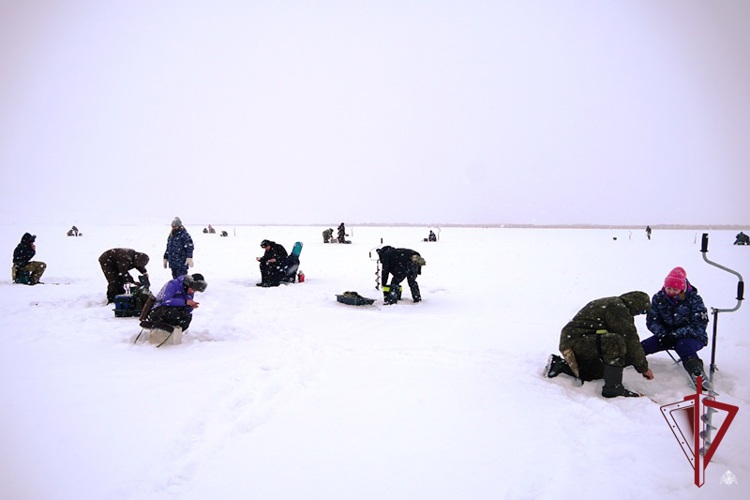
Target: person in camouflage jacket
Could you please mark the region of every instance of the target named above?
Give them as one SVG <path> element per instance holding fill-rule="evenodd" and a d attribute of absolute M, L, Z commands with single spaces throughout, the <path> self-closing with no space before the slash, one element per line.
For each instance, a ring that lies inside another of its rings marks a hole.
<path fill-rule="evenodd" d="M 146 267 L 149 261 L 148 255 L 129 248 L 113 248 L 102 253 L 98 260 L 103 273 L 108 282 L 107 293 L 107 297 L 108 303 L 114 302 L 115 296 L 125 293 L 125 283 L 135 283 L 135 281 L 128 271 L 135 269 L 140 272 L 142 276 L 148 277 L 148 273 Z"/>
<path fill-rule="evenodd" d="M 546 372 L 547 376 L 551 378 L 563 373 L 576 377 L 583 381 L 595 380 L 604 378 L 605 382 L 602 392 L 603 397 L 629 396 L 640 396 L 622 387 L 622 373 L 624 368 L 631 365 L 649 381 L 653 377 L 641 345 L 634 319 L 636 315 L 648 313 L 650 306 L 650 298 L 645 292 L 635 291 L 616 297 L 601 298 L 590 302 L 580 310 L 561 331 L 559 348 L 565 359 L 555 355 L 550 356 Z"/>

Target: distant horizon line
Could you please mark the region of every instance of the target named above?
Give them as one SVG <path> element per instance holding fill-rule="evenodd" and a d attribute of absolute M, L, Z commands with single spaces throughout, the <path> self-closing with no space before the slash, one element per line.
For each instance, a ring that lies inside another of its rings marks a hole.
<path fill-rule="evenodd" d="M 450 223 L 389 223 L 356 222 L 344 224 L 348 227 L 415 227 L 438 228 L 444 227 L 463 228 L 526 228 L 549 229 L 634 229 L 645 230 L 648 225 L 653 230 L 661 229 L 686 230 L 698 229 L 719 230 L 735 230 L 750 229 L 750 225 L 736 224 L 654 224 L 650 225 L 620 224 L 585 224 L 581 223 L 563 224 L 538 224 L 516 223 L 480 223 L 472 224 Z M 286 226 L 317 227 L 333 228 L 339 225 L 307 223 L 307 224 L 297 223 L 211 223 L 212 226 L 275 226 L 282 227 Z M 93 225 L 116 226 L 134 226 L 145 225 L 136 223 L 109 224 L 94 223 Z M 208 223 L 185 224 L 192 227 L 200 226 L 207 227 Z M 22 225 L 19 223 L 12 222 L 0 224 L 10 226 Z M 47 223 L 22 223 L 26 225 L 30 224 L 49 225 L 59 225 Z M 170 225 L 166 222 L 165 227 Z"/>

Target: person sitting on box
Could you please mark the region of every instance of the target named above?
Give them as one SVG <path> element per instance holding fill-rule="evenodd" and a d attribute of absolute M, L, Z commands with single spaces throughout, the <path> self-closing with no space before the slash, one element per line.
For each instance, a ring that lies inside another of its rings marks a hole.
<path fill-rule="evenodd" d="M 14 251 L 12 273 L 14 282 L 23 284 L 34 285 L 40 283 L 40 279 L 46 269 L 46 264 L 43 262 L 30 260 L 36 255 L 35 242 L 36 236 L 29 233 L 25 233 Z"/>
<path fill-rule="evenodd" d="M 160 323 L 181 328 L 183 332 L 188 329 L 192 320 L 192 312 L 199 307 L 199 303 L 194 300 L 194 293 L 203 292 L 207 289 L 207 284 L 203 275 L 197 273 L 192 275 L 184 275 L 169 281 L 164 285 L 156 297 L 154 304 L 147 316 L 147 320 L 156 324 Z"/>

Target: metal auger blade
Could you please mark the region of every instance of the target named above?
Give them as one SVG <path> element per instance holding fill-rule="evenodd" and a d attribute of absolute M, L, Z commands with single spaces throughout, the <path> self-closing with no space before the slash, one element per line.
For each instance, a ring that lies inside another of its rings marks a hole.
<path fill-rule="evenodd" d="M 710 445 L 711 432 L 717 429 L 716 427 L 710 426 L 709 425 L 709 429 L 700 432 L 699 434 L 701 438 L 705 439 L 707 444 Z"/>
<path fill-rule="evenodd" d="M 712 427 L 711 424 L 711 419 L 710 417 L 706 415 L 702 415 L 701 417 L 701 421 L 705 423 L 710 427 L 714 429 L 716 428 L 714 427 Z"/>

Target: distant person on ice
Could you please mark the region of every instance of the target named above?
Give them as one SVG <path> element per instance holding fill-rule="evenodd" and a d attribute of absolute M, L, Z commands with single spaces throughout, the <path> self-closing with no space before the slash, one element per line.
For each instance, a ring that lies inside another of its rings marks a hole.
<path fill-rule="evenodd" d="M 324 243 L 330 243 L 332 239 L 333 235 L 333 230 L 332 228 L 328 228 L 322 232 L 323 240 L 324 238 Z"/>
<path fill-rule="evenodd" d="M 173 278 L 188 274 L 188 268 L 193 268 L 193 255 L 194 245 L 191 237 L 183 225 L 179 217 L 175 217 L 172 222 L 171 229 L 163 259 L 164 268 L 170 267 Z"/>
<path fill-rule="evenodd" d="M 645 355 L 670 349 L 676 351 L 682 361 L 684 367 L 695 383 L 697 376 L 702 376 L 704 389 L 711 390 L 710 384 L 703 367 L 703 363 L 696 353 L 707 345 L 708 338 L 706 330 L 708 319 L 707 309 L 697 290 L 686 278 L 686 271 L 680 267 L 676 267 L 666 276 L 663 288 L 652 297 L 651 308 L 646 321 L 647 327 L 654 335 L 641 342 Z"/>
<path fill-rule="evenodd" d="M 279 286 L 283 275 L 283 265 L 285 264 L 288 254 L 283 246 L 270 240 L 264 239 L 260 245 L 265 251 L 264 255 L 255 259 L 260 263 L 261 281 L 255 286 L 268 287 L 274 287 Z"/>
<path fill-rule="evenodd" d="M 734 245 L 750 245 L 750 236 L 749 236 L 743 232 L 741 232 L 736 235 L 736 239 L 734 243 Z"/>
<path fill-rule="evenodd" d="M 135 269 L 147 278 L 148 274 L 146 267 L 149 261 L 148 255 L 129 248 L 113 248 L 102 253 L 98 260 L 103 273 L 108 283 L 107 292 L 107 299 L 108 303 L 114 302 L 115 296 L 125 293 L 125 283 L 135 283 L 135 281 L 128 271 Z"/>
<path fill-rule="evenodd" d="M 607 398 L 622 396 L 629 397 L 637 397 L 641 395 L 627 390 L 622 384 L 623 369 L 631 365 L 645 378 L 649 380 L 653 379 L 653 374 L 648 365 L 635 325 L 634 316 L 648 312 L 650 308 L 649 296 L 645 292 L 633 291 L 617 297 L 609 297 L 597 299 L 584 306 L 562 330 L 559 348 L 565 359 L 554 354 L 550 356 L 546 370 L 546 377 L 553 378 L 562 373 L 587 381 L 605 379 L 601 395 Z"/>
<path fill-rule="evenodd" d="M 194 293 L 203 292 L 207 289 L 207 284 L 203 275 L 197 273 L 192 275 L 184 275 L 169 281 L 164 285 L 158 294 L 155 302 L 146 319 L 155 323 L 162 323 L 181 328 L 183 332 L 187 330 L 192 320 L 192 312 L 199 307 L 199 303 L 194 300 Z"/>
<path fill-rule="evenodd" d="M 36 236 L 26 232 L 22 237 L 20 242 L 14 250 L 13 259 L 13 277 L 14 281 L 18 282 L 19 275 L 28 273 L 29 277 L 26 284 L 33 285 L 40 283 L 40 279 L 46 269 L 46 263 L 39 261 L 32 261 L 36 253 L 36 249 L 35 244 Z"/>
<path fill-rule="evenodd" d="M 421 274 L 421 269 L 426 263 L 419 253 L 413 250 L 404 248 L 396 248 L 389 246 L 384 246 L 377 250 L 382 267 L 382 274 L 381 278 L 384 297 L 384 303 L 388 305 L 397 303 L 400 298 L 400 284 L 405 278 L 410 288 L 411 294 L 414 302 L 421 302 L 421 297 L 420 290 L 417 281 L 417 276 Z M 391 274 L 392 278 L 390 285 L 388 285 L 388 279 Z"/>
<path fill-rule="evenodd" d="M 652 230 L 649 225 L 648 227 L 647 225 L 646 231 L 645 229 L 647 236 L 648 240 L 652 239 L 651 238 Z"/>
<path fill-rule="evenodd" d="M 346 231 L 344 223 L 343 222 L 338 226 L 337 230 L 338 242 L 341 243 L 349 243 L 346 239 Z"/>

